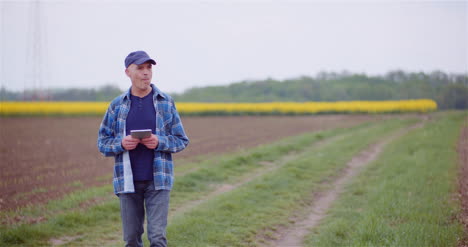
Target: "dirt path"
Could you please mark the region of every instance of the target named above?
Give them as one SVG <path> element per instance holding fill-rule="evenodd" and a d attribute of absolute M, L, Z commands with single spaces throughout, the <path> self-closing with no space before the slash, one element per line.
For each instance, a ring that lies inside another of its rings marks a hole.
<path fill-rule="evenodd" d="M 458 143 L 458 150 L 460 169 L 458 181 L 459 185 L 459 193 L 461 204 L 460 222 L 463 224 L 465 232 L 464 236 L 459 243 L 459 247 L 468 247 L 468 117 L 467 117 L 461 131 Z"/>
<path fill-rule="evenodd" d="M 424 122 L 419 122 L 419 123 L 398 131 L 376 143 L 370 146 L 351 159 L 346 165 L 346 167 L 340 176 L 334 181 L 333 180 L 331 189 L 314 196 L 314 202 L 306 211 L 310 213 L 304 217 L 296 217 L 290 222 L 295 222 L 295 224 L 289 228 L 280 230 L 276 241 L 267 244 L 264 246 L 281 246 L 296 247 L 301 246 L 304 239 L 311 229 L 317 226 L 319 222 L 323 219 L 333 203 L 343 191 L 346 183 L 347 183 L 360 172 L 361 168 L 373 161 L 377 158 L 387 144 L 395 139 L 404 135 L 413 129 L 418 128 L 423 126 Z"/>
<path fill-rule="evenodd" d="M 189 211 L 195 207 L 217 196 L 222 194 L 233 190 L 238 188 L 243 185 L 259 177 L 278 169 L 286 164 L 292 160 L 296 159 L 299 154 L 293 151 L 283 156 L 278 160 L 274 162 L 270 162 L 264 161 L 259 163 L 265 168 L 257 171 L 253 173 L 249 173 L 247 177 L 238 182 L 234 184 L 223 184 L 218 186 L 216 190 L 197 200 L 186 203 L 181 207 L 177 208 L 170 213 L 170 218 L 174 217 L 175 215 L 179 215 Z M 337 135 L 339 136 L 330 137 L 315 143 L 309 148 L 302 152 L 307 152 L 312 148 L 316 148 L 345 137 L 345 135 Z"/>

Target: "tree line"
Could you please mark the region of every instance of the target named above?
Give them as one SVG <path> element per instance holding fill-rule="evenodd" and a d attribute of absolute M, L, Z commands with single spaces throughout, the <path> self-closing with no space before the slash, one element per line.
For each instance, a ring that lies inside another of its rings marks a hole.
<path fill-rule="evenodd" d="M 61 89 L 51 89 L 39 90 L 29 89 L 22 92 L 13 92 L 6 89 L 2 87 L 0 90 L 0 101 L 109 101 L 113 99 L 122 93 L 122 90 L 118 87 L 114 85 L 105 85 L 101 87 L 96 89 L 77 88 Z"/>
<path fill-rule="evenodd" d="M 191 88 L 180 94 L 171 94 L 176 101 L 187 102 L 264 102 L 287 101 L 299 102 L 312 101 L 340 101 L 363 100 L 367 101 L 384 100 L 419 99 L 425 98 L 436 100 L 440 109 L 468 109 L 468 74 L 449 74 L 439 71 L 428 73 L 421 72 L 417 73 L 396 70 L 380 76 L 369 76 L 365 74 L 354 74 L 344 71 L 339 73 L 333 72 L 320 72 L 315 77 L 305 76 L 283 80 L 275 80 L 270 78 L 265 80 L 236 82 L 226 86 L 214 86 Z M 109 101 L 123 92 L 117 86 L 107 85 L 97 89 L 76 89 L 27 90 L 23 92 L 13 92 L 4 88 L 0 88 L 0 101 L 32 101 L 36 100 L 51 101 Z"/>
<path fill-rule="evenodd" d="M 447 74 L 440 71 L 435 71 L 431 73 L 410 73 L 399 70 L 390 72 L 382 76 L 369 76 L 365 74 L 352 74 L 346 71 L 341 73 L 329 72 L 322 72 L 313 77 L 304 76 L 283 81 L 271 79 L 256 81 L 245 81 L 231 84 L 227 86 L 213 86 L 189 89 L 182 93 L 173 95 L 176 101 L 189 102 L 193 101 L 198 102 L 263 102 L 286 101 L 302 102 L 309 101 L 346 101 L 357 100 L 372 101 L 377 100 L 432 99 L 436 101 L 440 109 L 468 109 L 468 75 L 452 74 Z"/>

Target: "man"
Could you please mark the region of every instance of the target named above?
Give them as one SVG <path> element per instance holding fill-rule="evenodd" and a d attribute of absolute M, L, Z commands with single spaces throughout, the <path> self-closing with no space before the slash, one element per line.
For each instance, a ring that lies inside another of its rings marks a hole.
<path fill-rule="evenodd" d="M 156 65 L 155 60 L 151 59 L 145 51 L 136 51 L 129 54 L 125 59 L 126 73 L 132 84 L 129 90 L 116 98 L 112 101 L 105 114 L 99 130 L 98 143 L 99 151 L 106 156 L 114 156 L 115 160 L 113 184 L 115 193 L 119 198 L 123 229 L 123 236 L 126 246 L 142 246 L 143 225 L 146 211 L 148 238 L 151 246 L 167 246 L 166 230 L 170 191 L 173 184 L 173 166 L 171 154 L 181 151 L 187 146 L 189 142 L 172 98 L 161 91 L 151 83 L 152 75 L 152 65 Z M 142 129 L 151 129 L 151 136 L 141 139 L 133 138 L 130 134 L 130 130 L 140 130 Z"/>

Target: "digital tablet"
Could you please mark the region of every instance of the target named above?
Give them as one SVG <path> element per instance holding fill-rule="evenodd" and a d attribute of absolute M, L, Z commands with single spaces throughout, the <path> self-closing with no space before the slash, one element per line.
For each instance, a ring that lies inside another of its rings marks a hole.
<path fill-rule="evenodd" d="M 142 129 L 140 130 L 131 130 L 131 136 L 134 138 L 141 139 L 145 138 L 150 137 L 152 133 L 151 129 Z"/>

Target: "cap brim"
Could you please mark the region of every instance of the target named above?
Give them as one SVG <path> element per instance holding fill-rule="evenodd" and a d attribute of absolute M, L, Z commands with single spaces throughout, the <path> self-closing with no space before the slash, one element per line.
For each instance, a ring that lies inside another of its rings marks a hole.
<path fill-rule="evenodd" d="M 156 64 L 155 60 L 146 58 L 141 58 L 137 60 L 133 63 L 139 65 L 143 64 L 147 62 L 149 62 L 154 65 L 156 65 Z"/>

